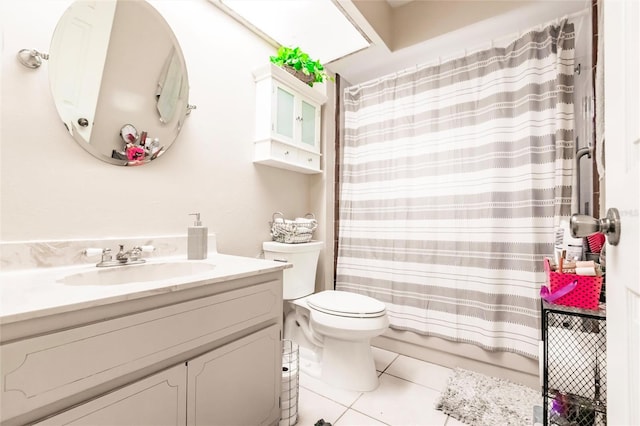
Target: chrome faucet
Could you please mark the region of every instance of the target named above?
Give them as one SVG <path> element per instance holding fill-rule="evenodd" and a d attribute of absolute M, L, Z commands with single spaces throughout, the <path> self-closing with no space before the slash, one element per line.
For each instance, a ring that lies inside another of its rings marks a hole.
<path fill-rule="evenodd" d="M 116 256 L 116 260 L 121 263 L 133 263 L 144 262 L 145 260 L 140 258 L 142 251 L 141 247 L 134 247 L 130 250 L 125 252 L 124 249 L 124 245 L 119 245 L 119 250 Z"/>
<path fill-rule="evenodd" d="M 125 251 L 124 249 L 124 245 L 119 245 L 119 250 L 114 261 L 110 248 L 96 249 L 91 248 L 84 251 L 84 254 L 88 256 L 101 254 L 101 260 L 96 265 L 96 267 L 110 267 L 144 263 L 147 261 L 141 257 L 143 252 L 151 252 L 155 250 L 155 247 L 149 245 L 145 246 L 134 246 L 131 250 Z"/>

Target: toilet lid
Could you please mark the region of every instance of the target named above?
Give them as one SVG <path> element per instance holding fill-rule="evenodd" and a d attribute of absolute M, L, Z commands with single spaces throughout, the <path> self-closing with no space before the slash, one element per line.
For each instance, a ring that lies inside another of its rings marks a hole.
<path fill-rule="evenodd" d="M 307 297 L 307 306 L 318 311 L 337 316 L 366 318 L 367 317 L 378 317 L 384 315 L 386 308 L 385 304 L 373 298 L 359 294 L 341 291 L 324 291 Z"/>

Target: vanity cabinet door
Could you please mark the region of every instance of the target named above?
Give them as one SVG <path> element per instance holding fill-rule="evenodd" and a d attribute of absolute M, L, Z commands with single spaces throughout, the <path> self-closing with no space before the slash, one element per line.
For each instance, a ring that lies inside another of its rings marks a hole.
<path fill-rule="evenodd" d="M 126 426 L 134 425 L 139 426 L 186 425 L 186 364 L 181 364 L 138 381 L 34 424 L 37 425 L 57 425 Z"/>
<path fill-rule="evenodd" d="M 187 424 L 203 426 L 222 425 L 265 425 L 277 423 L 280 416 L 279 402 L 281 381 L 281 345 L 279 325 L 273 325 L 209 352 L 188 362 L 187 377 Z"/>

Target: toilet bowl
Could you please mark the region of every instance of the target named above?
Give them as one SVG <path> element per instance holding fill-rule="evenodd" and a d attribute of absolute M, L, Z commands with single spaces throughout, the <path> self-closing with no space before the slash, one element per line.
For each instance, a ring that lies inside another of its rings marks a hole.
<path fill-rule="evenodd" d="M 329 290 L 314 294 L 316 265 L 319 252 L 323 245 L 319 242 L 296 244 L 288 244 L 268 242 L 263 244 L 266 259 L 285 260 L 293 264 L 293 268 L 286 270 L 283 282 L 286 313 L 284 324 L 284 338 L 292 340 L 300 346 L 300 370 L 338 388 L 357 391 L 370 391 L 375 389 L 379 384 L 370 344 L 371 338 L 382 334 L 389 326 L 385 304 L 371 297 L 349 292 Z M 297 297 L 286 297 L 293 294 Z"/>
<path fill-rule="evenodd" d="M 370 343 L 372 338 L 381 334 L 388 328 L 389 322 L 384 304 L 378 300 L 362 295 L 340 291 L 324 291 L 305 298 L 310 317 L 310 328 L 322 341 L 321 379 L 327 383 L 339 388 L 358 391 L 372 391 L 379 385 Z"/>

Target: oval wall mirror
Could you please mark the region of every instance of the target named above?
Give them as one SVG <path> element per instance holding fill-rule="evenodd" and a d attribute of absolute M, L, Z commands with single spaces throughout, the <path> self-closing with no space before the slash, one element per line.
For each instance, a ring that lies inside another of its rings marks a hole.
<path fill-rule="evenodd" d="M 117 0 L 80 0 L 71 4 L 58 22 L 52 38 L 49 62 L 49 80 L 56 108 L 65 126 L 74 140 L 95 157 L 109 163 L 128 166 L 145 164 L 161 156 L 175 142 L 186 116 L 192 107 L 188 106 L 188 77 L 183 55 L 174 33 L 159 12 L 145 1 Z"/>

